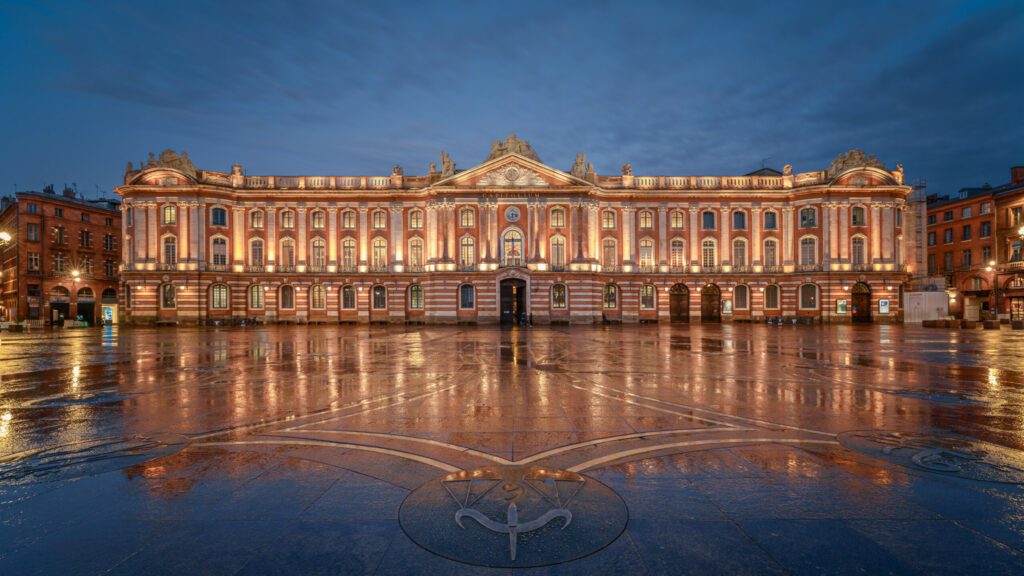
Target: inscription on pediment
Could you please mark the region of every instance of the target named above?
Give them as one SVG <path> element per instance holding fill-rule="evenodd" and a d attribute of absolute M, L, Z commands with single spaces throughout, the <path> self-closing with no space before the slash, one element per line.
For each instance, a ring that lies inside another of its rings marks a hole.
<path fill-rule="evenodd" d="M 487 173 L 477 182 L 477 186 L 485 186 L 498 187 L 509 186 L 516 187 L 539 186 L 547 186 L 548 184 L 539 174 L 534 171 L 517 164 L 510 164 Z"/>

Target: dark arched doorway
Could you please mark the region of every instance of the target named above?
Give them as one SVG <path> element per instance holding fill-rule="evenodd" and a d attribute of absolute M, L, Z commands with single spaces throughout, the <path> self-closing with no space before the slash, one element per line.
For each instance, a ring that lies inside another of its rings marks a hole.
<path fill-rule="evenodd" d="M 719 287 L 714 284 L 707 284 L 701 291 L 701 318 L 702 322 L 721 322 L 721 293 Z"/>
<path fill-rule="evenodd" d="M 871 289 L 865 282 L 859 282 L 853 286 L 852 291 L 851 314 L 853 322 L 863 322 L 868 323 L 872 321 L 871 298 Z"/>
<path fill-rule="evenodd" d="M 689 322 L 689 290 L 684 284 L 680 283 L 671 287 L 670 292 L 670 322 Z"/>
<path fill-rule="evenodd" d="M 500 281 L 500 314 L 501 323 L 506 324 L 517 324 L 525 322 L 527 313 L 526 306 L 526 282 L 521 279 L 511 278 Z"/>
<path fill-rule="evenodd" d="M 79 288 L 77 295 L 76 316 L 85 321 L 92 326 L 95 322 L 96 311 L 95 302 L 95 295 L 92 289 L 88 287 Z"/>
<path fill-rule="evenodd" d="M 50 295 L 51 325 L 62 326 L 65 319 L 70 319 L 70 291 L 66 288 L 62 286 L 56 286 L 51 289 Z"/>

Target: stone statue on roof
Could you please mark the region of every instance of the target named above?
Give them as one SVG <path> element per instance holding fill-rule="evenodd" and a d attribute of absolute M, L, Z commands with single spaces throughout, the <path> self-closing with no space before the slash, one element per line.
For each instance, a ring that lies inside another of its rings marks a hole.
<path fill-rule="evenodd" d="M 196 177 L 196 170 L 186 151 L 183 151 L 180 156 L 172 150 L 168 149 L 160 153 L 159 157 L 155 157 L 151 151 L 149 154 L 149 158 L 145 165 L 145 168 L 156 167 L 162 167 L 171 168 L 182 172 L 192 177 Z"/>
<path fill-rule="evenodd" d="M 624 176 L 633 176 L 633 171 L 632 167 L 630 163 L 625 163 L 622 167 L 621 175 Z"/>
<path fill-rule="evenodd" d="M 581 179 L 585 176 L 586 168 L 586 158 L 585 151 L 577 154 L 574 162 L 570 170 L 570 174 L 575 177 Z"/>
<path fill-rule="evenodd" d="M 450 157 L 446 151 L 442 151 L 440 159 L 442 167 L 441 174 L 441 178 L 446 178 L 454 175 L 455 171 L 455 164 Z"/>
<path fill-rule="evenodd" d="M 855 149 L 843 154 L 838 155 L 827 171 L 828 178 L 832 178 L 845 171 L 854 168 L 869 167 L 885 169 L 885 165 L 873 155 L 869 157 L 861 150 Z"/>
<path fill-rule="evenodd" d="M 511 153 L 520 155 L 538 162 L 540 162 L 539 157 L 532 147 L 527 141 L 519 139 L 513 132 L 503 141 L 494 140 L 491 150 L 486 160 L 489 161 Z"/>

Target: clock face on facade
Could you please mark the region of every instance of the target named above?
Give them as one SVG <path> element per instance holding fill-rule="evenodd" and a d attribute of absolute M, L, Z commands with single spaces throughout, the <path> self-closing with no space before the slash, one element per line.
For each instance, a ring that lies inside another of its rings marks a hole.
<path fill-rule="evenodd" d="M 505 213 L 506 220 L 510 222 L 515 222 L 519 220 L 520 216 L 520 211 L 517 207 L 513 207 L 506 208 Z"/>

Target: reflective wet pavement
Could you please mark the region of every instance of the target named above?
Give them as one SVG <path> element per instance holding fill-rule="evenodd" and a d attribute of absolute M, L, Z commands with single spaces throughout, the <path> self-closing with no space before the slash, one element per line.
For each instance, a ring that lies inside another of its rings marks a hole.
<path fill-rule="evenodd" d="M 887 574 L 1020 574 L 1024 568 L 1024 334 L 1007 331 L 954 332 L 894 326 L 810 327 L 644 325 L 513 329 L 482 327 L 271 327 L 220 329 L 119 328 L 3 335 L 0 344 L 0 574 L 509 574 Z M 489 492 L 443 492 L 442 481 L 464 471 L 492 470 L 496 486 Z M 571 481 L 593 487 L 574 500 Z M 616 530 L 622 503 L 629 520 Z"/>

